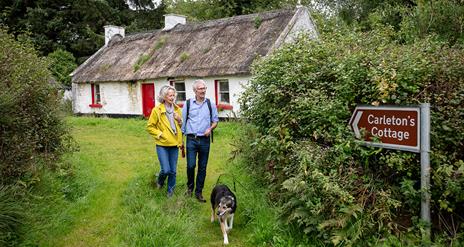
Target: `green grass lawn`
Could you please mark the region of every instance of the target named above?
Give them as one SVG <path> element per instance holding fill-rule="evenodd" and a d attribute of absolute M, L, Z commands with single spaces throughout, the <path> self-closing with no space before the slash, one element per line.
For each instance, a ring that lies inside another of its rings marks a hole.
<path fill-rule="evenodd" d="M 210 203 L 199 203 L 194 198 L 183 196 L 186 189 L 186 159 L 179 158 L 177 174 L 177 185 L 174 197 L 167 199 L 165 189 L 157 190 L 152 185 L 154 174 L 159 172 L 159 164 L 156 156 L 154 142 L 145 130 L 146 120 L 136 119 L 122 119 L 71 117 L 67 120 L 72 129 L 73 135 L 79 146 L 79 151 L 64 157 L 63 165 L 72 167 L 72 174 L 65 169 L 44 175 L 29 206 L 28 221 L 24 228 L 23 246 L 222 246 L 223 241 L 219 223 L 210 223 Z M 265 189 L 255 183 L 252 177 L 239 161 L 229 161 L 234 136 L 240 126 L 238 123 L 224 122 L 216 129 L 214 142 L 211 147 L 204 196 L 209 198 L 209 193 L 222 173 L 221 180 L 233 188 L 232 177 L 236 178 L 240 184 L 236 184 L 236 193 L 239 207 L 234 221 L 234 228 L 229 235 L 230 246 L 247 246 L 268 245 L 268 241 L 279 231 L 276 221 L 276 212 L 266 203 Z"/>

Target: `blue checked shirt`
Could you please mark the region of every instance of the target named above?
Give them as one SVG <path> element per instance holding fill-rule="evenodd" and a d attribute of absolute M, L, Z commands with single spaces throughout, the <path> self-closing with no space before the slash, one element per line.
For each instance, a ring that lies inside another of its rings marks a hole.
<path fill-rule="evenodd" d="M 211 126 L 209 109 L 205 99 L 201 104 L 197 103 L 196 99 L 190 99 L 190 105 L 189 120 L 186 119 L 187 113 L 187 102 L 183 105 L 182 114 L 183 120 L 182 131 L 185 135 L 189 134 L 193 134 L 199 136 L 203 136 L 205 131 Z M 212 115 L 212 122 L 218 123 L 219 119 L 218 116 L 218 112 L 215 104 L 211 101 Z"/>

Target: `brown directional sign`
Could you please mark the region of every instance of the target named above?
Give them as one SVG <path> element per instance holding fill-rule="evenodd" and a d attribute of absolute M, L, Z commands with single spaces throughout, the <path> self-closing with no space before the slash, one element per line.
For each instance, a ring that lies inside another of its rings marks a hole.
<path fill-rule="evenodd" d="M 362 139 L 366 145 L 416 152 L 420 152 L 420 107 L 414 107 L 382 106 L 377 107 L 373 106 L 357 106 L 350 120 L 350 126 L 358 139 Z"/>

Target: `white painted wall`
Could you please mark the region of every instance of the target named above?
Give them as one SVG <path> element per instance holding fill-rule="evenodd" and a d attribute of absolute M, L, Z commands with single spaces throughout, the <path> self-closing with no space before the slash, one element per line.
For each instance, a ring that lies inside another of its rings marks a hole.
<path fill-rule="evenodd" d="M 89 114 L 93 113 L 98 114 L 121 114 L 140 115 L 142 114 L 141 91 L 140 83 L 109 82 L 99 83 L 102 108 L 95 108 L 88 106 L 92 103 L 91 88 L 91 84 L 77 84 L 73 83 L 73 112 L 76 113 Z"/>
<path fill-rule="evenodd" d="M 160 88 L 164 85 L 169 85 L 167 78 L 161 78 L 152 80 L 140 81 L 136 83 L 118 82 L 111 82 L 99 83 L 100 87 L 101 102 L 102 108 L 93 108 L 89 106 L 92 102 L 91 91 L 91 84 L 77 84 L 73 83 L 73 109 L 74 113 L 87 114 L 119 114 L 142 115 L 142 99 L 141 84 L 150 83 L 154 83 L 155 87 L 155 101 L 159 93 Z M 234 117 L 239 115 L 239 106 L 238 99 L 243 89 L 242 85 L 247 84 L 250 78 L 249 76 L 223 76 L 219 77 L 213 77 L 201 78 L 207 83 L 207 88 L 206 97 L 211 99 L 212 103 L 216 103 L 215 92 L 215 80 L 225 79 L 229 80 L 230 103 L 233 107 L 233 110 L 224 110 L 219 112 L 219 117 Z M 186 88 L 186 98 L 192 98 L 195 96 L 193 90 L 193 82 L 199 78 L 175 78 L 185 80 Z M 156 100 L 155 106 L 159 104 Z"/>
<path fill-rule="evenodd" d="M 220 117 L 233 117 L 238 116 L 239 112 L 239 106 L 238 99 L 242 91 L 244 90 L 242 86 L 248 83 L 250 76 L 220 76 L 216 77 L 210 77 L 202 78 L 206 83 L 207 88 L 206 97 L 210 99 L 212 103 L 216 103 L 215 88 L 215 80 L 228 79 L 229 83 L 230 104 L 233 106 L 233 110 L 228 110 L 220 111 L 219 114 Z M 193 85 L 195 81 L 200 78 L 177 78 L 175 79 L 184 80 L 186 88 L 186 95 L 187 99 L 195 97 L 193 90 Z M 164 85 L 169 85 L 169 81 L 166 79 L 161 79 L 157 80 L 153 80 L 155 84 L 155 95 L 158 96 L 160 88 Z M 155 103 L 158 104 L 158 102 Z"/>

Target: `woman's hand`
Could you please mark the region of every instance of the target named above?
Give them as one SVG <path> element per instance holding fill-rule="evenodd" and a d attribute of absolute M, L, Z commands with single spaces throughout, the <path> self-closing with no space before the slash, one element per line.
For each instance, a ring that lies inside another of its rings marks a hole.
<path fill-rule="evenodd" d="M 174 113 L 174 119 L 176 119 L 176 120 L 180 126 L 181 124 L 182 126 L 182 119 L 180 115 L 175 112 Z"/>

